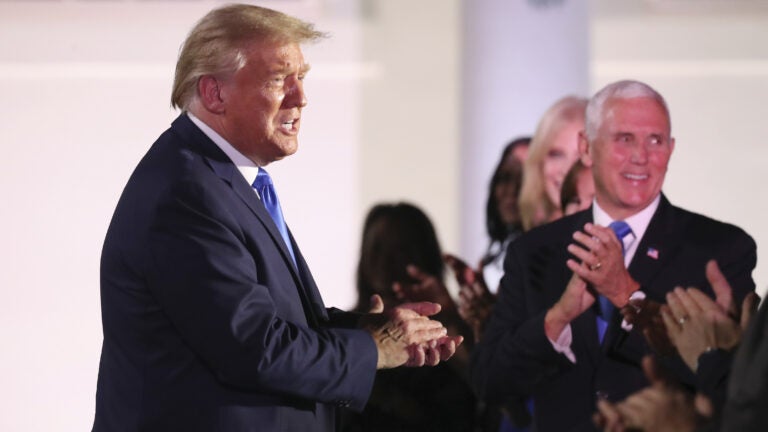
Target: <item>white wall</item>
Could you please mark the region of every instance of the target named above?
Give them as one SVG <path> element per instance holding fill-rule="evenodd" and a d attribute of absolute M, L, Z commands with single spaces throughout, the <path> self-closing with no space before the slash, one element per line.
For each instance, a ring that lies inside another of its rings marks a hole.
<path fill-rule="evenodd" d="M 458 180 L 461 197 L 461 243 L 462 255 L 470 263 L 477 263 L 488 247 L 485 212 L 488 184 L 504 148 L 512 139 L 532 135 L 540 117 L 555 101 L 567 95 L 587 97 L 589 84 L 589 9 L 587 0 L 544 1 L 480 0 L 463 3 L 463 63 L 461 111 L 460 122 L 463 142 Z"/>

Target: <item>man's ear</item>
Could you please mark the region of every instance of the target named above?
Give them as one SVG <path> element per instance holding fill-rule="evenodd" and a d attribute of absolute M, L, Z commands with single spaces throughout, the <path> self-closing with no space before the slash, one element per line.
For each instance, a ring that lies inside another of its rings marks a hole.
<path fill-rule="evenodd" d="M 222 114 L 225 110 L 225 104 L 222 95 L 221 81 L 220 81 L 211 75 L 204 75 L 198 79 L 197 86 L 198 93 L 201 104 L 206 110 L 214 114 Z"/>
<path fill-rule="evenodd" d="M 585 131 L 580 131 L 578 137 L 578 146 L 579 156 L 582 163 L 584 165 L 591 168 L 593 164 L 592 155 L 592 150 L 586 135 Z"/>

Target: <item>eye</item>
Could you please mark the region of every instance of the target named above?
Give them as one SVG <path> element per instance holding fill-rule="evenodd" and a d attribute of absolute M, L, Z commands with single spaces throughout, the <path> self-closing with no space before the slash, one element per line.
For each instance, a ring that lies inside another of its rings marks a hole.
<path fill-rule="evenodd" d="M 621 143 L 630 143 L 633 139 L 632 135 L 630 134 L 618 134 L 616 140 Z"/>
<path fill-rule="evenodd" d="M 552 149 L 548 151 L 547 156 L 549 158 L 555 159 L 556 158 L 561 158 L 565 156 L 564 152 L 558 149 Z"/>
<path fill-rule="evenodd" d="M 650 144 L 655 146 L 659 146 L 663 144 L 665 142 L 662 136 L 654 135 L 650 137 Z"/>

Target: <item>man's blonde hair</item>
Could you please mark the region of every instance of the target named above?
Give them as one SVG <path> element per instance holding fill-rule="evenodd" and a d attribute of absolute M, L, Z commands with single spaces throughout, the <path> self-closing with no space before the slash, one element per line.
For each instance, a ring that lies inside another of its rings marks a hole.
<path fill-rule="evenodd" d="M 202 18 L 190 32 L 180 50 L 176 68 L 171 100 L 171 105 L 185 111 L 196 96 L 196 85 L 201 76 L 214 74 L 233 73 L 245 66 L 246 60 L 245 50 L 249 44 L 256 42 L 264 42 L 282 44 L 309 42 L 325 37 L 324 33 L 315 30 L 314 25 L 273 10 L 252 5 L 234 4 L 215 9 Z"/>

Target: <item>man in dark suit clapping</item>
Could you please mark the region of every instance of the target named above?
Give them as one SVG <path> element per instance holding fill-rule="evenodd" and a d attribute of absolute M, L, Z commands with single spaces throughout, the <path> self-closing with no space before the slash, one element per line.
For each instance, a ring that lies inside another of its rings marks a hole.
<path fill-rule="evenodd" d="M 284 219 L 274 187 L 264 167 L 296 152 L 302 111 L 307 103 L 302 80 L 309 69 L 299 45 L 323 36 L 309 24 L 275 11 L 250 5 L 230 5 L 212 11 L 195 26 L 182 47 L 177 64 L 172 103 L 183 112 L 149 149 L 126 185 L 106 235 L 101 261 L 101 294 L 104 337 L 96 397 L 95 431 L 333 431 L 335 409 L 341 405 L 361 410 L 369 396 L 377 368 L 432 365 L 451 356 L 462 337 L 449 337 L 441 324 L 426 317 L 439 312 L 439 305 L 428 303 L 407 304 L 386 312 L 357 315 L 326 309 L 303 256 Z M 374 298 L 371 312 L 382 312 L 381 298 Z"/>
<path fill-rule="evenodd" d="M 714 296 L 704 274 L 705 262 L 715 258 L 733 287 L 736 302 L 755 289 L 751 274 L 756 262 L 756 246 L 752 238 L 739 228 L 673 206 L 661 192 L 674 144 L 668 107 L 662 96 L 648 85 L 634 81 L 620 81 L 604 87 L 588 102 L 585 129 L 578 137 L 582 163 L 592 168 L 596 192 L 592 208 L 531 231 L 509 246 L 498 301 L 473 359 L 472 378 L 479 395 L 490 402 L 512 397 L 533 397 L 534 425 L 536 431 L 595 431 L 591 418 L 598 399 L 620 400 L 648 384 L 641 369 L 641 357 L 650 351 L 639 329 L 627 324 L 618 310 L 628 305 L 630 299 L 643 298 L 663 303 L 667 292 L 678 286 L 696 286 Z M 679 377 L 684 381 L 693 381 L 693 375 Z"/>

